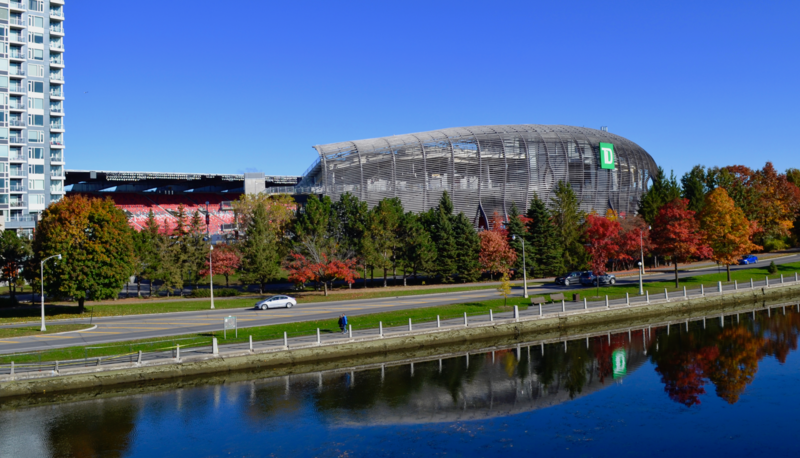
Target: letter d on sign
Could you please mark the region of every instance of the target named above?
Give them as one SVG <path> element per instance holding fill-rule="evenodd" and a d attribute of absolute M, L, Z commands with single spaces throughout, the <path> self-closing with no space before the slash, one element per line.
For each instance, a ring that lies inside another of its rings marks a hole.
<path fill-rule="evenodd" d="M 614 145 L 610 143 L 602 143 L 602 141 L 599 145 L 600 153 L 600 163 L 602 169 L 615 169 Z"/>

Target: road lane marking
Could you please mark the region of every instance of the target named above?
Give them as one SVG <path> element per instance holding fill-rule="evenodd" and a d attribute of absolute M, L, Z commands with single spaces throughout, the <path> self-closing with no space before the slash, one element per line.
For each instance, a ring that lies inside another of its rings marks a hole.
<path fill-rule="evenodd" d="M 14 341 L 0 341 L 0 343 L 8 343 L 15 344 L 20 342 Z"/>
<path fill-rule="evenodd" d="M 131 329 L 152 330 L 164 330 L 171 329 L 173 328 L 165 327 L 138 327 L 118 326 L 103 326 L 102 330 L 103 329 Z"/>
<path fill-rule="evenodd" d="M 75 338 L 75 336 L 63 336 L 47 335 L 43 335 L 39 336 L 33 335 L 35 336 L 28 336 L 31 337 L 42 339 L 57 339 L 61 338 L 62 339 L 68 339 Z"/>
<path fill-rule="evenodd" d="M 123 334 L 120 332 L 111 332 L 93 331 L 87 331 L 83 332 L 79 332 L 79 334 L 88 334 L 86 333 L 93 334 Z"/>

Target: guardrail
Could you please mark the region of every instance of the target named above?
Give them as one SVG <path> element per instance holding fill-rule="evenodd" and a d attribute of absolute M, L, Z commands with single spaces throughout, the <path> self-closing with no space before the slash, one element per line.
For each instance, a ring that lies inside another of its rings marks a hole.
<path fill-rule="evenodd" d="M 49 377 L 100 370 L 115 370 L 127 368 L 205 360 L 205 359 L 284 351 L 405 336 L 426 334 L 468 328 L 547 319 L 556 316 L 566 316 L 669 303 L 675 301 L 717 296 L 743 291 L 800 284 L 800 279 L 797 272 L 794 277 L 758 280 L 751 279 L 749 283 L 741 285 L 737 282 L 725 283 L 719 282 L 714 290 L 707 290 L 702 286 L 697 289 L 649 294 L 649 290 L 642 296 L 620 298 L 578 302 L 564 300 L 529 306 L 527 310 L 521 310 L 515 305 L 512 311 L 469 314 L 465 312 L 463 317 L 443 320 L 437 315 L 436 320 L 414 323 L 409 319 L 407 324 L 392 323 L 390 327 L 385 327 L 381 321 L 379 327 L 353 331 L 352 324 L 343 333 L 317 330 L 316 334 L 295 333 L 291 336 L 286 332 L 274 339 L 253 342 L 251 335 L 249 342 L 230 344 L 220 347 L 217 338 L 201 338 L 168 339 L 136 345 L 131 344 L 84 347 L 84 358 L 65 361 L 14 363 L 14 358 L 27 359 L 41 352 L 0 355 L 0 359 L 11 362 L 0 364 L 0 379 Z M 128 352 L 111 356 L 91 356 L 92 351 L 101 351 L 121 346 L 130 348 Z M 706 317 L 699 317 L 693 320 L 681 320 L 674 323 L 682 324 L 702 320 L 705 326 Z M 150 351 L 141 351 L 142 346 L 156 346 Z M 357 316 L 350 319 L 358 321 Z M 800 304 L 796 305 L 800 313 Z"/>

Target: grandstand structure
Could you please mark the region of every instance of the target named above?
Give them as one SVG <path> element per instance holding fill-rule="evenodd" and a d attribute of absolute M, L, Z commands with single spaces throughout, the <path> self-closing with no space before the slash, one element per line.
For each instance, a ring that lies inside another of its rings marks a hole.
<path fill-rule="evenodd" d="M 150 211 L 154 213 L 156 218 L 165 230 L 170 231 L 176 226 L 178 209 L 182 205 L 188 214 L 200 213 L 203 217 L 210 235 L 224 234 L 235 230 L 235 219 L 230 202 L 246 192 L 258 192 L 266 187 L 294 187 L 300 180 L 301 176 L 271 176 L 260 173 L 234 174 L 207 174 L 140 172 L 67 170 L 65 180 L 67 195 L 80 194 L 98 197 L 110 197 L 120 209 L 126 212 L 131 226 L 140 231 L 144 226 Z"/>

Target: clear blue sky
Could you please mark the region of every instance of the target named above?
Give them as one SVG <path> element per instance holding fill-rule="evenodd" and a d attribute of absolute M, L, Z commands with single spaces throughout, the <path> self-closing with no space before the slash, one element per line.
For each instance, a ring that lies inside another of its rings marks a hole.
<path fill-rule="evenodd" d="M 798 28 L 800 2 L 649 2 L 481 1 L 324 2 L 247 0 L 228 2 L 200 0 L 142 0 L 135 2 L 75 0 L 66 2 L 66 156 L 68 169 L 238 173 L 252 168 L 270 174 L 301 174 L 316 157 L 312 145 L 461 126 L 496 124 L 563 124 L 598 128 L 602 126 L 641 145 L 666 169 L 682 174 L 696 164 L 762 166 L 769 159 L 779 170 L 800 166 L 796 134 L 800 125 L 800 34 Z"/>

